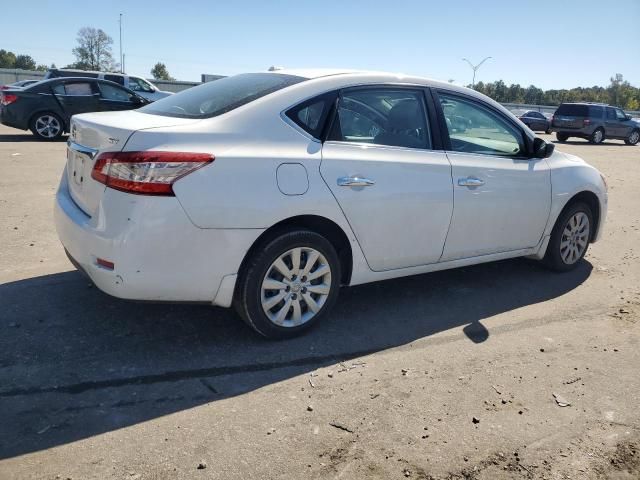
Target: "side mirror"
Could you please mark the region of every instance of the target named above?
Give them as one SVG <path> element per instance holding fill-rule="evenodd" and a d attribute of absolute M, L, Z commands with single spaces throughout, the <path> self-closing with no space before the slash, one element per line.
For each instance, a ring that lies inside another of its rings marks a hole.
<path fill-rule="evenodd" d="M 631 120 L 632 118 L 632 116 L 627 114 L 626 116 L 625 114 L 626 120 Z"/>
<path fill-rule="evenodd" d="M 533 148 L 534 158 L 549 158 L 553 153 L 556 146 L 552 143 L 548 143 L 537 136 L 534 140 Z"/>
<path fill-rule="evenodd" d="M 139 105 L 143 103 L 141 98 L 139 96 L 135 95 L 130 95 L 130 101 L 135 104 Z"/>

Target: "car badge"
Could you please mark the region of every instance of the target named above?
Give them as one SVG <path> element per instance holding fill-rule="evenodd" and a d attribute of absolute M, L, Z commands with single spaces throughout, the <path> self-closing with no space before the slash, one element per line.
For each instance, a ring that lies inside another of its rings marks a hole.
<path fill-rule="evenodd" d="M 120 140 L 117 138 L 109 137 L 108 140 L 111 144 L 115 144 L 119 143 Z"/>

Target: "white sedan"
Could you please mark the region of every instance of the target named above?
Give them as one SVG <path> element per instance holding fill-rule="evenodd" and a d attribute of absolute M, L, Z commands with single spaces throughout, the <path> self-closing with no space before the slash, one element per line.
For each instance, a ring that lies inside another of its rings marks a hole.
<path fill-rule="evenodd" d="M 72 262 L 103 291 L 120 298 L 155 301 L 205 302 L 224 307 L 234 306 L 242 318 L 259 333 L 272 339 L 300 334 L 329 313 L 341 287 L 522 256 L 537 258 L 556 271 L 572 270 L 600 236 L 607 211 L 607 187 L 601 174 L 578 157 L 554 151 L 554 146 L 537 137 L 501 105 L 472 90 L 421 78 L 369 72 L 279 70 L 275 72 L 243 74 L 208 83 L 163 99 L 135 111 L 82 114 L 73 117 L 65 167 L 56 199 L 55 218 L 58 235 Z"/>

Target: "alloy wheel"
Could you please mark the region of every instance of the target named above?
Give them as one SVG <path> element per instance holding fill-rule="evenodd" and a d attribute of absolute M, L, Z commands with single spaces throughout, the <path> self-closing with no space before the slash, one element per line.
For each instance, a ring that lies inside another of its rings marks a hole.
<path fill-rule="evenodd" d="M 35 128 L 38 134 L 44 138 L 53 138 L 60 134 L 61 129 L 61 125 L 58 119 L 51 115 L 43 115 L 38 118 L 35 123 Z"/>
<path fill-rule="evenodd" d="M 579 211 L 570 217 L 564 228 L 560 244 L 560 255 L 564 263 L 568 265 L 573 264 L 579 260 L 587 249 L 590 231 L 589 218 L 584 212 Z"/>
<path fill-rule="evenodd" d="M 593 135 L 593 139 L 594 143 L 598 144 L 602 142 L 603 140 L 603 134 L 602 130 L 599 129 L 595 131 Z"/>
<path fill-rule="evenodd" d="M 261 305 L 264 312 L 271 322 L 282 327 L 296 327 L 310 321 L 321 309 L 327 300 L 331 291 L 331 266 L 323 254 L 313 248 L 305 247 L 298 247 L 289 250 L 276 258 L 268 269 L 261 286 Z"/>

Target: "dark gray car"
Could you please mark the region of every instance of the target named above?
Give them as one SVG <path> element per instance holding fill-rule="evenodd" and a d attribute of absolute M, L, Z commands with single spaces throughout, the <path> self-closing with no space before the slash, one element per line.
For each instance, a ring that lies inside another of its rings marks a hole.
<path fill-rule="evenodd" d="M 640 140 L 640 122 L 635 121 L 620 108 L 602 104 L 576 103 L 562 103 L 552 117 L 551 131 L 556 132 L 557 140 L 564 143 L 569 137 L 577 137 L 586 139 L 595 144 L 602 143 L 606 138 L 623 140 L 629 145 L 636 145 Z"/>

